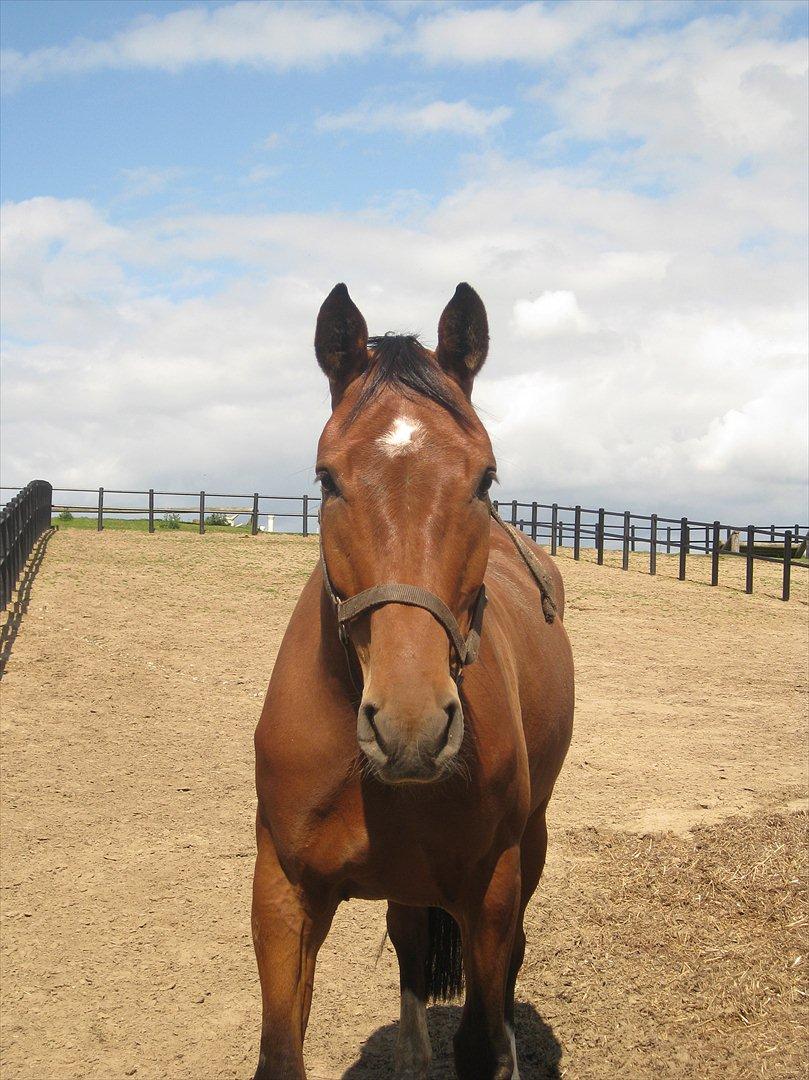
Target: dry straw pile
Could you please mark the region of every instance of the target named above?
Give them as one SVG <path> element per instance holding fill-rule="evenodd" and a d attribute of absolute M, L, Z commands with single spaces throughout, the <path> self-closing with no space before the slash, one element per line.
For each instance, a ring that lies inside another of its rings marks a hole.
<path fill-rule="evenodd" d="M 544 1021 L 534 1049 L 522 1041 L 527 1076 L 728 1077 L 792 1078 L 807 1074 L 807 815 L 796 813 L 732 819 L 682 836 L 614 834 L 590 829 L 566 833 L 564 867 L 553 866 L 531 912 L 530 943 L 519 997 L 539 1003 Z"/>

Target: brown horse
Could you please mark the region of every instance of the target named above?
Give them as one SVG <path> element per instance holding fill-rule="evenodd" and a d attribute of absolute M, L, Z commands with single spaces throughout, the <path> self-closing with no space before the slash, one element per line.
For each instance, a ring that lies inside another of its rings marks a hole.
<path fill-rule="evenodd" d="M 546 852 L 546 809 L 570 741 L 574 698 L 572 656 L 562 621 L 564 590 L 555 564 L 536 545 L 520 558 L 519 543 L 492 515 L 488 494 L 496 469 L 491 443 L 469 401 L 474 377 L 486 358 L 489 337 L 485 308 L 473 288 L 461 283 L 441 317 L 435 353 L 411 337 L 368 338 L 366 323 L 343 284 L 336 286 L 319 310 L 315 354 L 330 383 L 333 411 L 319 441 L 316 471 L 322 490 L 320 563 L 304 588 L 279 651 L 255 739 L 258 806 L 252 925 L 262 991 L 263 1016 L 257 1080 L 304 1078 L 303 1044 L 312 995 L 316 957 L 340 901 L 353 897 L 388 900 L 387 926 L 400 966 L 401 1013 L 396 1054 L 397 1075 L 422 1080 L 431 1060 L 425 1007 L 427 1000 L 448 1000 L 467 984 L 462 1019 L 454 1042 L 457 1073 L 464 1080 L 503 1080 L 518 1076 L 513 1026 L 515 981 L 524 956 L 523 914 L 541 876 Z M 538 581 L 546 581 L 545 611 Z"/>

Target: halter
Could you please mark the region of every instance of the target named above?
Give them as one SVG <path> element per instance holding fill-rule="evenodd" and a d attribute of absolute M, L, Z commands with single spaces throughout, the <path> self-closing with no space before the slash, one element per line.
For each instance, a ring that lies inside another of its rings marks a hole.
<path fill-rule="evenodd" d="M 485 584 L 481 584 L 471 611 L 470 629 L 464 639 L 458 621 L 446 604 L 437 596 L 421 586 L 392 582 L 373 586 L 347 599 L 341 599 L 335 591 L 328 571 L 321 532 L 319 538 L 321 572 L 325 590 L 336 612 L 339 638 L 345 651 L 350 674 L 353 682 L 353 671 L 351 666 L 349 626 L 351 622 L 367 611 L 392 603 L 418 607 L 428 611 L 445 630 L 455 657 L 452 673 L 453 680 L 460 686 L 464 668 L 475 661 L 479 651 L 484 612 L 487 602 Z M 490 514 L 506 531 L 538 585 L 541 593 L 543 615 L 547 623 L 554 622 L 556 607 L 553 586 L 547 573 L 525 543 L 517 529 L 505 522 L 489 502 Z"/>
<path fill-rule="evenodd" d="M 338 634 L 350 664 L 349 643 L 349 624 L 365 612 L 392 603 L 424 608 L 438 621 L 445 631 L 455 655 L 453 678 L 460 683 L 463 668 L 475 661 L 479 649 L 484 609 L 487 602 L 485 585 L 481 584 L 473 606 L 469 631 L 464 639 L 457 619 L 449 608 L 440 598 L 423 587 L 393 582 L 377 585 L 363 591 L 346 600 L 340 599 L 333 587 L 328 571 L 321 537 L 320 546 L 320 560 L 324 586 L 336 612 L 338 625 Z"/>

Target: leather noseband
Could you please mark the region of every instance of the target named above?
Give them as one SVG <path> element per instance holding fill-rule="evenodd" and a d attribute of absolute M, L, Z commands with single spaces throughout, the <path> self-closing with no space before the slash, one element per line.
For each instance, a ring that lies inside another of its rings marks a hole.
<path fill-rule="evenodd" d="M 349 627 L 351 622 L 367 611 L 392 603 L 418 607 L 428 611 L 445 630 L 455 657 L 453 677 L 460 684 L 464 667 L 474 662 L 479 652 L 484 610 L 487 603 L 485 584 L 481 584 L 473 605 L 469 630 L 465 638 L 454 614 L 440 598 L 423 587 L 393 582 L 373 586 L 347 599 L 341 599 L 333 587 L 326 562 L 321 532 L 319 541 L 321 571 L 326 592 L 336 611 L 339 638 L 344 648 L 353 680 L 349 647 Z M 531 572 L 540 590 L 545 621 L 552 624 L 556 613 L 556 603 L 550 578 L 525 543 L 517 529 L 505 522 L 490 503 L 490 515 L 504 528 Z"/>
<path fill-rule="evenodd" d="M 395 582 L 376 585 L 344 600 L 339 597 L 334 589 L 328 571 L 321 537 L 320 546 L 320 558 L 324 587 L 336 611 L 339 635 L 344 648 L 348 649 L 349 637 L 348 628 L 351 622 L 367 611 L 392 603 L 424 608 L 438 621 L 445 631 L 455 655 L 456 671 L 454 678 L 459 679 L 462 669 L 476 660 L 479 648 L 484 610 L 487 600 L 485 587 L 482 583 L 473 606 L 469 631 L 464 639 L 457 619 L 447 605 L 438 597 L 423 587 Z"/>

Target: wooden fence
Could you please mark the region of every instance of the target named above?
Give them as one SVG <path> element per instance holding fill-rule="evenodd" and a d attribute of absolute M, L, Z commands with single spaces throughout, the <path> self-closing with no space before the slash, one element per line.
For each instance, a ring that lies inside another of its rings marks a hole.
<path fill-rule="evenodd" d="M 677 554 L 679 561 L 679 579 L 685 580 L 688 554 L 701 554 L 711 559 L 711 585 L 719 585 L 720 558 L 726 556 L 746 559 L 746 592 L 753 592 L 755 561 L 775 562 L 783 566 L 782 598 L 789 600 L 792 564 L 805 553 L 809 526 L 800 525 L 736 526 L 716 521 L 710 522 L 582 507 L 500 500 L 494 503 L 506 519 L 540 543 L 547 544 L 552 555 L 568 541 L 577 560 L 583 547 L 594 547 L 598 564 L 603 564 L 605 550 L 619 548 L 622 553 L 621 567 L 628 570 L 631 552 L 648 551 L 648 572 L 656 574 L 658 553 Z M 92 503 L 70 500 L 53 503 L 53 512 L 68 511 L 95 516 L 98 530 L 103 530 L 105 515 L 131 515 L 148 519 L 148 531 L 154 532 L 160 515 L 176 514 L 196 521 L 200 533 L 206 532 L 206 517 L 213 514 L 244 515 L 253 534 L 258 533 L 260 517 L 267 514 L 290 523 L 305 536 L 317 531 L 317 517 L 320 499 L 310 495 L 293 496 L 240 494 L 101 488 L 52 488 L 58 495 L 92 495 Z M 140 496 L 141 506 L 118 505 L 121 496 Z M 193 500 L 193 505 L 176 503 L 178 499 Z"/>
<path fill-rule="evenodd" d="M 300 522 L 300 531 L 306 536 L 315 529 L 320 498 L 306 494 L 301 496 L 266 495 L 255 492 L 251 494 L 231 494 L 213 493 L 202 490 L 193 492 L 165 491 L 153 489 L 127 489 L 54 487 L 53 491 L 60 499 L 52 504 L 54 514 L 65 511 L 96 517 L 98 531 L 103 530 L 105 516 L 130 515 L 148 520 L 148 532 L 154 532 L 162 517 L 173 514 L 196 521 L 200 534 L 206 532 L 206 518 L 215 514 L 246 517 L 252 534 L 258 533 L 260 518 L 266 515 L 292 522 Z M 141 506 L 119 505 L 121 496 L 139 496 L 142 500 Z M 91 496 L 93 501 L 88 503 L 61 496 Z M 179 505 L 177 499 L 193 500 L 193 505 Z M 16 487 L 3 486 L 0 491 L 20 490 Z M 236 500 L 242 501 L 243 505 L 234 505 Z M 220 500 L 230 500 L 226 505 Z"/>
<path fill-rule="evenodd" d="M 568 539 L 575 559 L 579 559 L 582 546 L 595 547 L 597 564 L 603 564 L 605 550 L 619 548 L 622 554 L 621 565 L 623 570 L 629 569 L 631 552 L 648 550 L 648 573 L 656 574 L 658 553 L 678 554 L 678 578 L 685 581 L 688 554 L 701 554 L 711 559 L 711 586 L 719 585 L 720 556 L 746 559 L 745 592 L 753 593 L 755 561 L 783 564 L 782 599 L 789 600 L 792 564 L 806 553 L 809 527 L 798 524 L 787 526 L 739 526 L 681 518 L 636 514 L 630 511 L 619 512 L 556 504 L 514 502 L 495 501 L 495 506 L 506 519 L 540 543 L 547 543 L 552 556 Z"/>
<path fill-rule="evenodd" d="M 52 508 L 52 486 L 45 481 L 35 480 L 20 490 L 0 511 L 0 610 L 4 610 L 11 598 L 19 577 L 38 539 L 51 526 Z"/>

